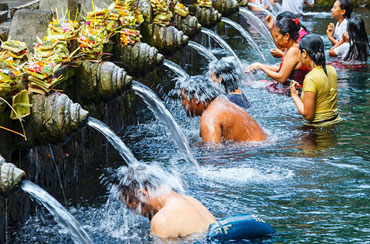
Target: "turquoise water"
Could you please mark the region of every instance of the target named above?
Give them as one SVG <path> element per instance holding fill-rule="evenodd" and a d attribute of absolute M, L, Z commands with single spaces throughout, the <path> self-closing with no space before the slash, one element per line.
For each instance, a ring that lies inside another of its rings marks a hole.
<path fill-rule="evenodd" d="M 269 94 L 267 91 L 246 86 L 242 87 L 252 105 L 249 111 L 269 135 L 266 143 L 229 143 L 216 147 L 203 144 L 199 136 L 199 118 L 187 118 L 179 100 L 171 100 L 164 94 L 159 94 L 183 130 L 201 167 L 198 172 L 182 159 L 166 128 L 161 122 L 156 120 L 148 109 L 137 112 L 137 121 L 124 132 L 122 139 L 133 152 L 138 159 L 150 163 L 156 162 L 164 167 L 178 170 L 185 184 L 186 194 L 196 197 L 218 218 L 237 213 L 247 212 L 259 215 L 276 229 L 277 235 L 263 243 L 370 243 L 370 122 L 370 79 L 369 75 L 370 65 L 360 70 L 337 69 L 338 75 L 338 108 L 343 120 L 340 124 L 328 129 L 310 130 L 302 127 L 302 120 L 291 98 Z M 119 156 L 113 153 L 107 161 L 103 152 L 101 158 L 97 157 L 85 175 L 81 176 L 80 185 L 67 188 L 65 192 L 70 203 L 68 209 L 86 230 L 95 243 L 147 243 L 158 242 L 149 234 L 149 221 L 126 210 L 118 201 L 110 200 L 106 185 L 101 183 L 101 178 L 109 178 L 113 171 L 123 164 Z M 41 209 L 40 213 L 31 218 L 25 228 L 18 235 L 17 243 L 73 243 L 68 236 L 51 218 L 47 218 Z M 251 63 L 257 58 L 245 41 L 237 32 L 230 27 L 225 28 L 219 25 L 216 29 L 234 49 L 242 61 Z M 179 64 L 190 74 L 199 74 L 206 70 L 207 61 L 185 47 L 183 58 Z M 328 48 L 329 44 L 324 35 L 327 23 L 331 21 L 330 15 L 316 11 L 303 18 L 312 32 L 322 35 Z M 253 35 L 270 63 L 278 65 L 279 60 L 269 57 L 266 45 L 258 32 L 252 30 Z M 225 53 L 211 42 L 215 55 L 221 56 Z M 163 77 L 165 84 L 171 84 L 172 72 L 167 72 L 169 77 Z M 368 10 L 361 15 L 369 22 L 370 15 Z M 208 39 L 204 37 L 196 38 L 208 45 Z M 191 242 L 182 238 L 172 243 Z M 260 72 L 257 77 L 265 78 Z"/>

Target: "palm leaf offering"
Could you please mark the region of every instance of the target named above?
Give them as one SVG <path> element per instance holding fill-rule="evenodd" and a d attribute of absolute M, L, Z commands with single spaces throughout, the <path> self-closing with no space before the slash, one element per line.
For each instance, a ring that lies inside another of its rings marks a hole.
<path fill-rule="evenodd" d="M 31 111 L 30 107 L 32 107 L 29 100 L 28 91 L 26 90 L 22 90 L 22 91 L 12 97 L 12 106 L 13 110 L 11 110 L 10 118 L 14 120 L 19 119 L 20 119 L 29 115 L 30 115 Z"/>
<path fill-rule="evenodd" d="M 56 40 L 57 38 L 56 39 L 57 36 L 59 40 L 62 40 L 68 42 L 77 36 L 79 29 L 79 22 L 68 19 L 53 19 L 53 20 L 49 25 L 47 31 L 47 35 L 50 36 L 54 36 Z"/>
<path fill-rule="evenodd" d="M 45 37 L 43 42 L 37 44 L 34 48 L 34 57 L 39 60 L 43 60 L 44 62 L 63 63 L 67 63 L 71 61 L 71 60 L 67 46 L 67 42 L 64 40 L 58 38 L 57 39 L 55 35 L 51 35 Z"/>
<path fill-rule="evenodd" d="M 134 29 L 123 29 L 121 35 L 121 45 L 124 46 L 129 45 L 133 45 L 137 42 L 141 42 L 140 41 L 141 36 L 139 31 Z"/>
<path fill-rule="evenodd" d="M 212 7 L 212 1 L 210 0 L 197 0 L 197 4 L 202 7 L 206 7 L 208 8 Z"/>
<path fill-rule="evenodd" d="M 34 58 L 28 62 L 24 69 L 28 76 L 28 81 L 29 81 L 28 85 L 31 90 L 38 93 L 45 94 L 49 92 L 64 79 L 62 76 L 58 77 L 54 77 L 54 73 L 60 68 L 61 64 L 54 63 L 54 62 L 38 60 Z"/>
<path fill-rule="evenodd" d="M 187 7 L 182 4 L 183 3 L 178 2 L 175 6 L 174 9 L 175 13 L 183 17 L 186 17 L 188 15 L 189 11 Z"/>
<path fill-rule="evenodd" d="M 153 23 L 163 26 L 168 26 L 170 23 L 172 16 L 172 12 L 170 11 L 169 10 L 168 6 L 165 0 L 150 0 L 154 13 L 155 16 L 153 20 Z"/>

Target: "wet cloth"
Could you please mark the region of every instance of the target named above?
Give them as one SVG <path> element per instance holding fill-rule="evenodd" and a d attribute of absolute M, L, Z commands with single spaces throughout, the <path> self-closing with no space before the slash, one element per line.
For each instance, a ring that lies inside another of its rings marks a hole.
<path fill-rule="evenodd" d="M 250 108 L 251 105 L 244 94 L 242 93 L 240 94 L 227 94 L 226 96 L 230 102 L 231 102 L 243 108 L 243 109 L 247 109 Z"/>
<path fill-rule="evenodd" d="M 302 85 L 305 77 L 306 75 L 309 71 L 303 64 L 302 67 L 298 70 L 293 70 L 289 76 L 288 79 L 297 81 L 300 85 Z M 283 57 L 280 64 L 278 72 L 279 72 L 282 66 L 284 61 L 284 57 Z M 288 86 L 290 85 L 288 84 L 287 84 Z"/>
<path fill-rule="evenodd" d="M 305 1 L 309 4 L 313 4 L 314 2 L 314 0 L 283 0 L 282 3 L 282 7 L 281 12 L 288 11 L 289 11 L 299 16 L 302 16 L 303 10 L 303 6 Z"/>
<path fill-rule="evenodd" d="M 349 50 L 350 44 L 348 43 L 343 43 L 343 44 L 334 49 L 334 51 L 338 57 L 342 59 L 345 58 Z"/>
<path fill-rule="evenodd" d="M 301 27 L 301 28 L 298 33 L 299 35 L 297 41 L 298 43 L 305 35 L 309 34 L 308 33 L 305 29 Z"/>
<path fill-rule="evenodd" d="M 305 125 L 316 126 L 324 126 L 333 124 L 338 123 L 341 119 L 337 109 L 337 74 L 333 66 L 328 65 L 326 66 L 328 75 L 327 76 L 321 66 L 316 67 L 310 72 L 306 76 L 304 80 L 301 98 L 303 100 L 304 96 L 304 92 L 312 92 L 316 94 L 315 116 L 313 121 L 306 121 Z"/>
<path fill-rule="evenodd" d="M 334 30 L 334 36 L 333 34 L 334 39 L 338 41 L 342 40 L 342 37 L 343 33 L 347 31 L 347 23 L 348 23 L 347 19 L 344 19 L 340 25 L 339 22 L 337 22 Z"/>

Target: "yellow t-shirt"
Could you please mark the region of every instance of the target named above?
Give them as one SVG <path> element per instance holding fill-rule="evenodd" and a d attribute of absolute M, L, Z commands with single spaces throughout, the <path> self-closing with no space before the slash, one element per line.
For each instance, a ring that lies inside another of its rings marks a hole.
<path fill-rule="evenodd" d="M 342 120 L 338 114 L 337 105 L 337 74 L 333 66 L 328 65 L 326 66 L 327 72 L 327 76 L 321 66 L 315 67 L 312 71 L 307 74 L 304 80 L 301 99 L 303 100 L 304 92 L 312 92 L 316 94 L 316 101 L 315 118 L 312 122 L 307 121 L 307 125 L 318 126 L 324 126 L 337 123 Z M 318 123 L 322 121 L 326 122 Z"/>

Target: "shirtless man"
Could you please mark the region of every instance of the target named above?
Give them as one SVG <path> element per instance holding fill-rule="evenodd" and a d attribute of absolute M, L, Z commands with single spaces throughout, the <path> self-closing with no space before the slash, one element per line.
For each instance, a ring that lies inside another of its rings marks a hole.
<path fill-rule="evenodd" d="M 233 140 L 237 142 L 248 141 L 262 141 L 266 140 L 266 135 L 257 122 L 243 109 L 237 105 L 231 102 L 226 98 L 219 96 L 223 94 L 223 92 L 217 84 L 202 76 L 193 76 L 180 83 L 181 94 L 182 100 L 182 104 L 188 116 L 201 116 L 200 123 L 200 134 L 204 142 L 220 143 L 223 140 Z"/>
<path fill-rule="evenodd" d="M 195 198 L 177 193 L 173 189 L 168 183 L 169 176 L 160 168 L 151 168 L 154 166 L 141 164 L 130 165 L 125 171 L 118 187 L 120 200 L 129 208 L 136 210 L 140 214 L 151 219 L 151 233 L 162 238 L 175 238 L 184 237 L 192 234 L 206 232 L 210 224 L 216 222 L 215 218 L 204 205 L 197 200 Z"/>

